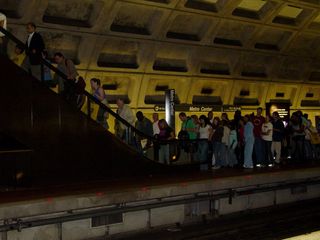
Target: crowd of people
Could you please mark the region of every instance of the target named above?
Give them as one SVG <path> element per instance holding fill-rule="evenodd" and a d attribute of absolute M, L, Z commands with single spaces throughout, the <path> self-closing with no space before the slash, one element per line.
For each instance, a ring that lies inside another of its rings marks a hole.
<path fill-rule="evenodd" d="M 320 160 L 320 138 L 317 128 L 312 123 L 307 114 L 297 111 L 292 114 L 290 118 L 285 120 L 280 117 L 278 112 L 273 112 L 271 116 L 267 115 L 264 117 L 262 114 L 263 109 L 259 107 L 256 112 L 249 115 L 242 116 L 240 111 L 235 111 L 233 119 L 230 120 L 227 113 L 222 113 L 220 117 L 213 116 L 213 112 L 200 116 L 194 115 L 188 116 L 183 111 L 179 115 L 181 122 L 181 129 L 176 137 L 175 130 L 169 126 L 165 119 L 159 119 L 158 114 L 154 113 L 152 122 L 144 116 L 142 112 L 137 112 L 135 127 L 145 135 L 153 136 L 161 143 L 155 144 L 144 138 L 138 135 L 136 139 L 140 143 L 141 139 L 146 141 L 142 147 L 149 147 L 153 144 L 154 149 L 159 151 L 157 158 L 159 162 L 169 164 L 173 160 L 177 160 L 177 152 L 192 162 L 199 162 L 201 170 L 206 170 L 210 168 L 217 169 L 225 167 L 244 168 L 277 167 L 288 164 L 297 163 L 309 163 Z M 130 118 L 133 125 L 134 119 L 131 111 Z"/>
<path fill-rule="evenodd" d="M 170 127 L 165 119 L 159 119 L 158 113 L 153 113 L 153 122 L 144 116 L 140 110 L 136 114 L 136 123 L 133 113 L 128 105 L 124 104 L 122 100 L 118 100 L 118 114 L 136 128 L 136 129 L 144 135 L 135 134 L 134 140 L 130 139 L 139 150 L 151 147 L 158 152 L 156 159 L 161 163 L 168 164 L 172 161 L 178 160 L 178 155 L 182 158 L 187 158 L 192 162 L 199 162 L 201 170 L 206 170 L 210 168 L 217 169 L 225 167 L 244 168 L 277 167 L 288 164 L 295 163 L 308 163 L 320 160 L 320 139 L 318 131 L 306 114 L 299 111 L 294 112 L 289 119 L 282 119 L 277 112 L 273 112 L 271 116 L 262 116 L 263 109 L 259 107 L 256 112 L 249 115 L 242 116 L 240 111 L 235 112 L 232 120 L 230 120 L 227 113 L 222 113 L 220 117 L 214 116 L 213 112 L 200 116 L 194 115 L 188 116 L 183 111 L 179 115 L 181 122 L 181 128 L 176 137 L 175 130 Z M 127 127 L 123 125 L 121 129 L 116 123 L 115 129 L 116 135 L 125 141 Z M 154 142 L 144 136 L 154 137 Z"/>
<path fill-rule="evenodd" d="M 264 167 L 273 167 L 293 163 L 305 163 L 319 160 L 320 156 L 320 140 L 318 131 L 313 125 L 307 114 L 297 111 L 292 114 L 290 118 L 285 121 L 281 119 L 278 112 L 273 112 L 271 117 L 270 115 L 262 116 L 263 109 L 259 107 L 256 112 L 249 115 L 241 116 L 241 111 L 236 111 L 232 120 L 229 120 L 227 113 L 222 113 L 221 117 L 214 117 L 212 112 L 209 112 L 207 116 L 201 115 L 199 119 L 195 114 L 188 118 L 184 112 L 179 115 L 182 122 L 182 128 L 179 134 L 179 138 L 183 139 L 184 132 L 188 132 L 188 139 L 197 140 L 193 144 L 189 144 L 185 150 L 189 155 L 203 163 L 202 169 L 207 169 L 211 166 L 215 169 L 226 167 L 241 167 L 245 168 Z"/>

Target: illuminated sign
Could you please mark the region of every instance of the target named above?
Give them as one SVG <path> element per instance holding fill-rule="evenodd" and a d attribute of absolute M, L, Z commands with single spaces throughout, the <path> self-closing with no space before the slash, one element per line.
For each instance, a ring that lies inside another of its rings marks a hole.
<path fill-rule="evenodd" d="M 234 112 L 238 110 L 242 111 L 241 110 L 241 107 L 240 106 L 228 105 L 224 105 L 223 108 L 223 112 Z"/>
<path fill-rule="evenodd" d="M 175 109 L 176 111 L 185 112 L 208 112 L 210 111 L 221 112 L 222 110 L 221 106 L 206 106 L 196 105 L 183 104 L 179 105 L 175 105 Z M 154 108 L 155 111 L 158 112 L 164 111 L 166 110 L 164 105 L 155 105 Z"/>
<path fill-rule="evenodd" d="M 267 115 L 272 116 L 273 111 L 274 112 L 278 112 L 280 117 L 283 119 L 289 119 L 290 117 L 290 104 L 288 103 L 267 103 L 266 105 L 266 109 Z"/>

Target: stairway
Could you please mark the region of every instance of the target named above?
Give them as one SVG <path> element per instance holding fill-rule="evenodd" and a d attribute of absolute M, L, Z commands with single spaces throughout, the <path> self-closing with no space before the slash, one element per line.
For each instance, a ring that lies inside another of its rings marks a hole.
<path fill-rule="evenodd" d="M 6 58 L 0 56 L 0 64 L 5 71 L 1 72 L 0 105 L 0 132 L 4 132 L 32 150 L 31 169 L 33 184 L 56 184 L 71 181 L 85 181 L 95 179 L 120 178 L 144 175 L 167 171 L 169 167 L 165 166 L 146 158 L 128 146 L 83 113 L 79 111 L 69 104 L 65 100 L 42 84 Z"/>

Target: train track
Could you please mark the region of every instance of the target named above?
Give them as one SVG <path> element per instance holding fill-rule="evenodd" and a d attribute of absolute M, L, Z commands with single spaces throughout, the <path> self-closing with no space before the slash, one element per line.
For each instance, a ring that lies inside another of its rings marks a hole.
<path fill-rule="evenodd" d="M 209 221 L 204 221 L 199 224 L 175 226 L 159 229 L 150 230 L 146 233 L 125 235 L 111 236 L 98 239 L 100 240 L 104 239 L 121 240 L 127 239 L 134 240 L 210 240 L 271 240 L 287 238 L 320 230 L 320 199 L 316 199 L 297 203 L 256 210 L 248 212 L 235 214 L 228 216 L 222 216 Z"/>

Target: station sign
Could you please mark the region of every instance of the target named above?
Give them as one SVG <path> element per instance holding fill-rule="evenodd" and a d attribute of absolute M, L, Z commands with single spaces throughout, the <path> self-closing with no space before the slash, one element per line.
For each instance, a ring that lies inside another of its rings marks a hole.
<path fill-rule="evenodd" d="M 181 104 L 179 105 L 175 105 L 175 111 L 184 112 L 208 112 L 210 111 L 221 112 L 222 108 L 221 106 L 209 105 L 197 105 L 185 104 Z M 155 105 L 154 107 L 154 111 L 158 112 L 162 112 L 166 110 L 165 105 Z"/>
<path fill-rule="evenodd" d="M 242 111 L 241 110 L 241 107 L 240 106 L 228 105 L 223 105 L 223 111 L 221 112 L 234 112 L 238 110 Z"/>

